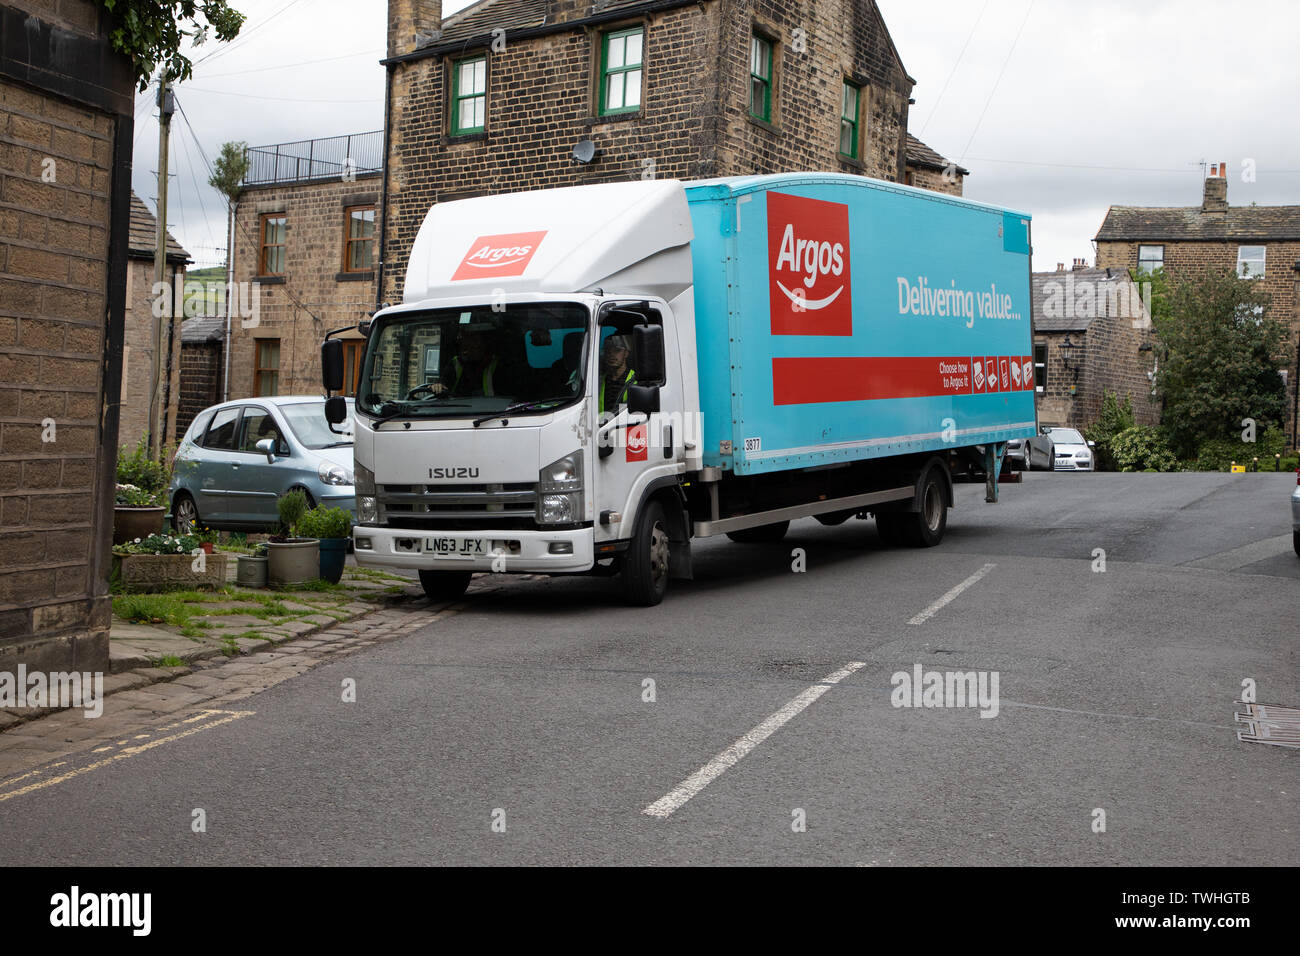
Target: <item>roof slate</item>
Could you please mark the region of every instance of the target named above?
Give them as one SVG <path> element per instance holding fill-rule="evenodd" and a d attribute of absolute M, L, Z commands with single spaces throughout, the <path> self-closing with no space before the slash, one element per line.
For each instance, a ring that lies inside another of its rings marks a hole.
<path fill-rule="evenodd" d="M 949 162 L 940 154 L 908 132 L 907 136 L 905 160 L 907 164 L 942 171 L 948 167 Z M 956 166 L 958 173 L 964 176 L 969 175 L 970 171 L 960 166 Z"/>
<path fill-rule="evenodd" d="M 1132 303 L 1139 293 L 1124 269 L 1077 269 L 1032 274 L 1032 304 L 1035 332 L 1086 331 L 1095 319 L 1101 317 L 1133 318 L 1142 314 L 1140 300 L 1135 311 Z M 1089 285 L 1093 307 L 1080 302 L 1080 296 Z M 1047 305 L 1050 296 L 1053 300 L 1052 314 L 1048 314 Z M 1120 293 L 1124 283 L 1130 284 L 1129 292 Z"/>
<path fill-rule="evenodd" d="M 1097 241 L 1164 241 L 1300 240 L 1300 206 L 1265 206 L 1229 207 L 1226 213 L 1204 213 L 1200 207 L 1143 207 L 1111 206 L 1096 237 Z"/>
<path fill-rule="evenodd" d="M 128 251 L 133 258 L 153 258 L 156 248 L 157 219 L 140 197 L 132 191 Z M 167 238 L 167 257 L 169 261 L 178 261 L 189 262 L 193 259 L 168 231 Z"/>

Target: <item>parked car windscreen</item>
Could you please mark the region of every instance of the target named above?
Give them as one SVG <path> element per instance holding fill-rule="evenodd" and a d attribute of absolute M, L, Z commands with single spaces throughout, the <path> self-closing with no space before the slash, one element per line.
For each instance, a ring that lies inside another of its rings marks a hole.
<path fill-rule="evenodd" d="M 281 405 L 280 410 L 300 444 L 310 449 L 316 449 L 353 443 L 353 405 L 349 402 L 347 406 L 348 416 L 337 428 L 346 434 L 341 435 L 331 431 L 324 412 L 324 401 Z"/>
<path fill-rule="evenodd" d="M 1050 431 L 1049 436 L 1055 443 L 1064 444 L 1086 444 L 1085 440 L 1081 434 L 1076 430 L 1064 428 L 1055 428 Z"/>

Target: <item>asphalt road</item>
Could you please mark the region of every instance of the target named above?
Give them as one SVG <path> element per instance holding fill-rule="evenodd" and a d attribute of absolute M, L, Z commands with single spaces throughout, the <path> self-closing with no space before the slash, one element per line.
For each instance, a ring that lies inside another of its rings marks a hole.
<path fill-rule="evenodd" d="M 400 640 L 337 660 L 247 700 L 250 716 L 0 805 L 0 863 L 11 864 L 439 864 L 1161 864 L 1296 865 L 1300 858 L 1300 751 L 1237 741 L 1233 702 L 1251 677 L 1263 702 L 1300 706 L 1300 559 L 1292 552 L 1288 503 L 1294 475 L 1033 475 L 986 507 L 981 486 L 960 486 L 944 544 L 931 550 L 885 549 L 868 521 L 831 528 L 799 521 L 781 545 L 698 544 L 695 582 L 674 582 L 662 607 L 638 611 L 621 606 L 616 582 L 596 579 L 508 580 L 503 589 L 468 600 L 468 609 Z M 892 707 L 891 674 L 923 669 L 998 673 L 998 715 L 985 719 L 974 709 Z M 706 785 L 677 788 L 721 754 Z M 191 810 L 205 808 L 208 832 L 191 833 Z M 356 679 L 357 702 L 341 702 L 343 679 Z M 806 572 L 791 571 L 795 548 L 806 551 Z M 965 581 L 968 586 L 937 610 L 933 605 Z"/>

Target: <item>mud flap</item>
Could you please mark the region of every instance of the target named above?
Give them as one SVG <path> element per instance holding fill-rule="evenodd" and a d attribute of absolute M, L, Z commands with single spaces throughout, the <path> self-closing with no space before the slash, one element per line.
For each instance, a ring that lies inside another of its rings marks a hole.
<path fill-rule="evenodd" d="M 997 503 L 999 498 L 999 475 L 1005 458 L 1007 446 L 1005 441 L 984 446 L 985 459 L 984 463 L 986 476 L 986 503 Z"/>

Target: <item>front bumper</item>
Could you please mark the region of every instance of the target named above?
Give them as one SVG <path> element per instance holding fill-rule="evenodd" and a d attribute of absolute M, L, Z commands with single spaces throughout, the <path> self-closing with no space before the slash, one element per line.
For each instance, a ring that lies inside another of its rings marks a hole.
<path fill-rule="evenodd" d="M 350 514 L 355 523 L 356 517 L 356 496 L 351 486 L 333 486 L 339 488 L 339 493 L 321 491 L 318 500 L 321 506 L 331 508 L 342 508 Z"/>
<path fill-rule="evenodd" d="M 1053 463 L 1053 470 L 1058 471 L 1087 471 L 1089 472 L 1093 470 L 1093 464 L 1092 460 L 1082 461 L 1072 458 L 1056 458 Z"/>
<path fill-rule="evenodd" d="M 363 567 L 433 570 L 465 570 L 510 573 L 565 573 L 589 571 L 594 565 L 594 533 L 592 528 L 548 531 L 498 530 L 487 529 L 475 532 L 402 529 L 357 525 L 353 530 L 354 550 L 357 563 Z M 426 538 L 483 538 L 490 553 L 478 556 L 456 557 L 438 556 L 424 550 Z M 553 546 L 563 549 L 566 544 L 572 553 L 553 553 Z M 369 547 L 363 547 L 368 538 Z"/>

